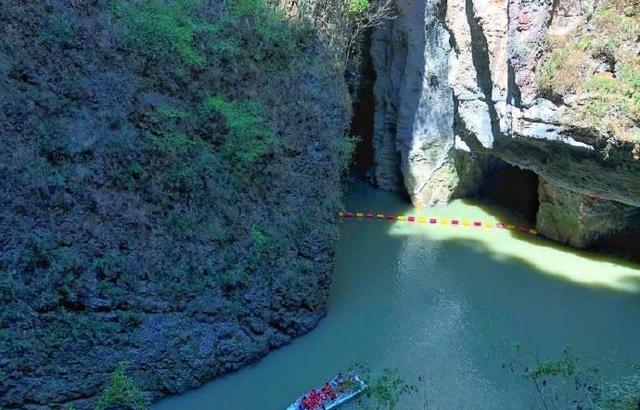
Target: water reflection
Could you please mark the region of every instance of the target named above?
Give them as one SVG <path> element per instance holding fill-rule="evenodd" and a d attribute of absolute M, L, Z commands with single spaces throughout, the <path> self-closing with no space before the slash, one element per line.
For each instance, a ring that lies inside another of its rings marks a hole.
<path fill-rule="evenodd" d="M 374 370 L 394 368 L 411 381 L 423 375 L 430 410 L 506 410 L 530 408 L 532 393 L 500 367 L 507 359 L 495 347 L 513 341 L 533 346 L 542 357 L 554 356 L 567 344 L 574 346 L 576 353 L 591 358 L 615 355 L 640 363 L 640 297 L 631 291 L 638 278 L 638 269 L 553 246 L 546 242 L 505 232 L 488 232 L 452 227 L 425 228 L 403 223 L 363 220 L 348 220 L 341 224 L 328 314 L 312 332 L 273 352 L 260 362 L 180 396 L 170 398 L 155 405 L 153 410 L 282 410 L 302 393 L 355 362 L 365 362 Z M 359 186 L 349 199 L 349 209 L 366 211 L 413 212 L 398 196 Z M 468 203 L 456 202 L 450 207 L 423 212 L 473 219 L 499 218 Z M 422 410 L 423 402 L 412 397 L 399 410 Z M 586 283 L 578 276 L 585 272 L 593 278 Z M 347 405 L 343 410 L 357 410 L 356 405 Z"/>
<path fill-rule="evenodd" d="M 588 252 L 574 250 L 542 238 L 507 230 L 447 225 L 433 225 L 414 222 L 397 221 L 391 223 L 388 232 L 394 236 L 422 236 L 430 240 L 455 242 L 466 245 L 499 261 L 516 260 L 529 266 L 539 272 L 578 284 L 605 288 L 625 292 L 640 293 L 640 266 L 629 262 Z M 429 217 L 456 218 L 463 220 L 479 220 L 494 224 L 499 221 L 517 224 L 521 222 L 504 212 L 488 211 L 485 206 L 470 200 L 456 200 L 447 206 L 424 210 L 418 210 L 407 207 L 403 210 L 403 214 Z"/>

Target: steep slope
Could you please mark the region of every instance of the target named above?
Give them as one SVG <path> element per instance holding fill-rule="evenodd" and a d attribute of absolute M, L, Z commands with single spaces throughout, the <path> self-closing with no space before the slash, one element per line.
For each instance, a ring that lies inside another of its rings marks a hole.
<path fill-rule="evenodd" d="M 336 232 L 333 218 L 339 205 L 342 140 L 349 118 L 348 95 L 340 75 L 312 29 L 264 6 L 262 0 L 76 1 L 28 2 L 8 0 L 0 10 L 0 272 L 0 407 L 25 409 L 92 408 L 93 397 L 101 391 L 117 363 L 125 361 L 128 374 L 153 397 L 180 392 L 250 362 L 312 328 L 325 313 Z"/>

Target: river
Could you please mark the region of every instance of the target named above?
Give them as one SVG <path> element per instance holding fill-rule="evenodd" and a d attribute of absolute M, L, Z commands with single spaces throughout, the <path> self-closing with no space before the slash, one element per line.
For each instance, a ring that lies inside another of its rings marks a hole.
<path fill-rule="evenodd" d="M 327 317 L 311 333 L 272 353 L 258 363 L 184 394 L 168 398 L 154 405 L 153 410 L 283 410 L 297 396 L 355 362 L 364 362 L 374 370 L 390 367 L 398 370 L 409 382 L 424 377 L 423 389 L 431 410 L 509 410 L 528 409 L 532 400 L 530 388 L 501 366 L 512 359 L 505 346 L 520 344 L 544 357 L 558 354 L 565 345 L 572 345 L 574 353 L 595 360 L 609 357 L 621 364 L 606 364 L 605 371 L 615 374 L 623 373 L 623 363 L 640 361 L 640 268 L 624 262 L 564 248 L 535 237 L 497 229 L 423 225 L 417 223 L 349 219 L 341 222 L 341 233 Z M 349 209 L 418 214 L 495 221 L 510 217 L 493 208 L 459 200 L 446 207 L 421 212 L 412 209 L 397 196 L 361 185 L 354 188 L 347 203 Z M 424 407 L 417 395 L 403 404 L 402 410 L 418 410 Z M 352 403 L 345 410 L 358 408 Z"/>

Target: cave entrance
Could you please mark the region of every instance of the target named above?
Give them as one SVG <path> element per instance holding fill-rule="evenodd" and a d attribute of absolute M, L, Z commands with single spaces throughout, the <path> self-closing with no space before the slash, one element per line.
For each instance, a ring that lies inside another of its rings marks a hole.
<path fill-rule="evenodd" d="M 484 182 L 477 196 L 481 199 L 512 211 L 524 218 L 531 226 L 535 226 L 537 213 L 539 208 L 538 187 L 539 178 L 537 174 L 531 171 L 523 169 L 496 158 L 494 158 L 495 164 L 485 175 Z"/>
<path fill-rule="evenodd" d="M 640 264 L 640 227 L 629 231 L 617 234 L 611 237 L 604 238 L 599 240 L 590 247 L 591 250 L 615 256 L 629 260 L 637 264 Z"/>
<path fill-rule="evenodd" d="M 351 131 L 351 135 L 356 136 L 360 139 L 355 149 L 353 160 L 353 167 L 355 172 L 363 176 L 375 165 L 373 141 L 375 112 L 374 86 L 376 78 L 375 71 L 370 53 L 371 39 L 368 34 L 363 45 L 360 65 L 355 76 L 357 76 L 357 89 L 351 90 L 351 94 L 353 98 L 352 106 Z"/>

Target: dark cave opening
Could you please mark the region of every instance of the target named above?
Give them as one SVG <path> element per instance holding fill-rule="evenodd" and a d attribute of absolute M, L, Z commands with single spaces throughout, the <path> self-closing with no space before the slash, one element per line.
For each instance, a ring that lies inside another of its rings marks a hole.
<path fill-rule="evenodd" d="M 510 210 L 516 213 L 528 222 L 531 226 L 535 226 L 537 213 L 539 208 L 538 187 L 539 180 L 537 174 L 531 171 L 517 167 L 494 157 L 495 165 L 486 172 L 482 186 L 477 194 L 477 198 Z"/>
<path fill-rule="evenodd" d="M 640 227 L 629 231 L 621 233 L 596 241 L 590 248 L 591 250 L 616 256 L 636 263 L 640 263 Z"/>
<path fill-rule="evenodd" d="M 353 170 L 358 174 L 364 176 L 374 165 L 374 155 L 373 138 L 374 130 L 375 110 L 374 87 L 376 76 L 373 62 L 369 53 L 370 45 L 370 36 L 367 36 L 366 45 L 364 43 L 362 57 L 357 75 L 357 89 L 352 91 L 353 100 L 352 105 L 352 115 L 350 127 L 352 136 L 357 136 L 359 140 L 354 153 L 353 162 Z"/>

